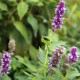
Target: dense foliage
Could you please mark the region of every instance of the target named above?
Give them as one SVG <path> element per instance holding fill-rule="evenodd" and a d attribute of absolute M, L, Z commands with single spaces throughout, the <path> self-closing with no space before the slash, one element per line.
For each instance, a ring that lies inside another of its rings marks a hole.
<path fill-rule="evenodd" d="M 80 42 L 80 34 L 79 36 L 80 30 L 80 22 L 79 24 L 80 18 L 80 1 L 78 0 L 65 0 L 66 7 L 66 11 L 64 17 L 63 28 L 59 30 L 57 30 L 54 34 L 52 31 L 52 24 L 51 26 L 52 21 L 52 17 L 56 16 L 55 15 L 55 8 L 57 5 L 59 1 L 60 0 L 0 0 L 0 52 L 2 53 L 6 51 L 10 52 L 11 54 L 9 47 L 8 47 L 9 45 L 8 44 L 11 39 L 14 39 L 15 41 L 16 47 L 15 51 L 11 51 L 16 54 L 13 56 L 12 57 L 11 68 L 12 68 L 7 75 L 0 75 L 0 80 L 79 80 L 80 78 L 80 60 L 79 58 L 78 62 L 72 65 L 74 68 L 67 69 L 66 72 L 67 70 L 66 74 L 63 74 L 61 73 L 62 67 L 56 68 L 54 68 L 54 71 L 56 71 L 56 74 L 54 75 L 49 74 L 48 69 L 48 64 L 50 60 L 49 58 L 51 57 L 56 47 L 62 45 L 66 47 L 68 49 L 64 52 L 67 54 L 72 46 L 77 46 L 79 52 Z M 63 55 L 63 59 L 61 61 L 60 66 L 62 65 L 65 57 L 65 55 Z M 47 53 L 49 54 L 46 54 Z"/>

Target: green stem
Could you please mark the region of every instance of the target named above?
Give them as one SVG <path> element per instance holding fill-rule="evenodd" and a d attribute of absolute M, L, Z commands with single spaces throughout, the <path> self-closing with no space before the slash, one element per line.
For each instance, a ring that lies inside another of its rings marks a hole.
<path fill-rule="evenodd" d="M 47 47 L 46 54 L 44 64 L 44 80 L 46 79 L 46 70 L 47 72 L 46 67 L 48 54 L 48 45 Z"/>

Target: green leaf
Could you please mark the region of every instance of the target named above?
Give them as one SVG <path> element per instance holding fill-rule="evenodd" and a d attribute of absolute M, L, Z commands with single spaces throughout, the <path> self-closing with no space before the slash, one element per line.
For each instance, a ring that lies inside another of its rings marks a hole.
<path fill-rule="evenodd" d="M 25 58 L 18 56 L 15 57 L 19 60 L 17 61 L 20 62 L 20 63 L 25 65 L 27 67 L 26 70 L 35 72 L 36 70 L 36 66 L 32 65 L 28 59 L 26 58 L 28 57 L 23 57 Z"/>
<path fill-rule="evenodd" d="M 24 38 L 27 44 L 31 43 L 30 42 L 28 38 L 28 33 L 26 27 L 23 25 L 24 24 L 18 21 L 16 21 L 13 23 L 15 27 L 21 34 Z"/>
<path fill-rule="evenodd" d="M 4 80 L 2 78 L 2 74 L 0 74 L 0 80 Z"/>
<path fill-rule="evenodd" d="M 9 76 L 5 75 L 3 75 L 3 79 L 1 80 L 11 80 L 11 78 Z"/>
<path fill-rule="evenodd" d="M 28 9 L 28 5 L 24 2 L 20 2 L 17 6 L 17 9 L 20 20 L 21 20 L 26 13 L 27 13 Z"/>
<path fill-rule="evenodd" d="M 29 29 L 27 29 L 28 35 L 28 39 L 30 44 L 27 44 L 26 40 L 24 38 L 21 34 L 17 29 L 16 30 L 14 26 L 14 29 L 10 32 L 9 37 L 10 39 L 14 39 L 16 43 L 16 50 L 15 51 L 17 55 L 23 56 L 29 51 L 29 47 L 31 47 L 28 45 L 31 45 L 32 38 L 32 34 Z M 27 36 L 27 35 L 26 34 L 26 36 Z"/>
<path fill-rule="evenodd" d="M 80 76 L 80 74 L 76 68 L 73 69 L 68 71 L 67 72 L 67 73 L 65 77 L 70 80 L 73 80 L 75 77 Z"/>
<path fill-rule="evenodd" d="M 31 64 L 31 63 L 27 57 L 24 57 L 24 63 L 23 64 L 28 68 L 24 69 L 31 72 L 36 72 L 37 71 L 36 67 L 37 68 L 35 65 Z M 26 65 L 26 63 L 27 63 L 27 64 Z M 35 63 L 34 62 L 34 64 L 35 64 Z"/>
<path fill-rule="evenodd" d="M 12 57 L 11 61 L 12 59 L 11 68 L 13 68 L 13 70 L 17 70 L 15 69 L 21 66 L 21 65 L 15 57 Z M 16 65 L 16 63 L 17 63 L 17 64 Z"/>
<path fill-rule="evenodd" d="M 47 35 L 47 29 L 44 24 L 40 23 L 39 26 L 39 31 L 41 35 L 41 36 L 46 35 Z"/>
<path fill-rule="evenodd" d="M 29 52 L 31 59 L 36 60 L 37 60 L 38 48 L 37 50 L 34 46 L 30 46 L 29 51 Z"/>
<path fill-rule="evenodd" d="M 48 35 L 47 38 L 52 42 L 60 40 L 58 38 L 58 36 L 55 32 L 54 34 L 50 28 L 48 31 Z"/>
<path fill-rule="evenodd" d="M 63 74 L 61 72 L 58 68 L 53 68 L 53 69 L 60 78 L 63 78 Z"/>
<path fill-rule="evenodd" d="M 63 80 L 58 74 L 54 74 L 52 80 Z M 65 80 L 65 79 L 64 78 L 64 80 Z"/>
<path fill-rule="evenodd" d="M 15 80 L 29 80 L 28 77 L 20 72 L 17 72 L 14 74 Z"/>
<path fill-rule="evenodd" d="M 44 63 L 45 59 L 44 61 L 45 55 L 45 51 L 40 48 L 39 49 L 39 53 L 38 58 L 41 63 Z"/>
<path fill-rule="evenodd" d="M 14 56 L 18 59 L 18 63 L 19 61 L 20 63 L 25 64 L 24 60 L 25 59 L 20 56 Z"/>
<path fill-rule="evenodd" d="M 50 41 L 48 40 L 47 39 L 45 36 L 42 36 L 41 41 L 47 45 L 50 45 Z"/>
<path fill-rule="evenodd" d="M 57 41 L 52 43 L 51 42 L 49 49 L 52 51 L 54 51 L 56 47 L 60 46 L 61 45 L 65 45 L 67 43 L 63 41 Z"/>
<path fill-rule="evenodd" d="M 1 2 L 0 3 L 0 9 L 4 11 L 7 11 L 8 9 L 7 5 Z"/>
<path fill-rule="evenodd" d="M 37 36 L 38 28 L 38 21 L 35 19 L 37 18 L 35 18 L 31 15 L 29 15 L 27 20 L 28 22 L 32 27 L 34 31 L 34 35 Z"/>

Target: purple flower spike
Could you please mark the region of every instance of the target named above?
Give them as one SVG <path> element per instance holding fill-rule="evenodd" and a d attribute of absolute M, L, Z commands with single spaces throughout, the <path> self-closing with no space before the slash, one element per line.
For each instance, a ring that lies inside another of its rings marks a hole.
<path fill-rule="evenodd" d="M 50 67 L 59 67 L 59 63 L 62 57 L 59 53 L 55 54 L 57 53 L 54 53 L 51 58 L 50 60 L 51 60 L 49 64 Z"/>
<path fill-rule="evenodd" d="M 63 18 L 62 18 L 65 12 L 66 8 L 65 9 L 65 4 L 62 0 L 61 3 L 60 1 L 55 10 L 55 16 L 52 21 L 52 26 L 57 29 L 61 29 L 62 28 Z"/>
<path fill-rule="evenodd" d="M 63 52 L 64 53 L 65 48 L 62 46 L 60 46 L 56 48 L 53 55 L 52 56 L 50 60 L 49 67 L 58 67 L 61 59 L 62 57 Z"/>
<path fill-rule="evenodd" d="M 74 46 L 73 46 L 70 51 L 69 55 L 68 56 L 68 61 L 71 62 L 77 62 L 78 60 L 78 56 L 79 58 L 78 53 L 78 48 Z"/>
<path fill-rule="evenodd" d="M 9 66 L 11 62 L 10 57 L 11 57 L 9 53 L 5 53 L 5 55 L 4 53 L 2 57 L 3 57 L 1 60 L 1 62 L 2 66 L 1 64 L 2 70 L 0 72 L 2 74 L 7 74 L 10 69 L 10 66 Z"/>
<path fill-rule="evenodd" d="M 60 1 L 55 10 L 55 14 L 60 17 L 62 17 L 64 14 L 66 9 L 65 8 L 65 4 L 62 0 L 61 3 Z"/>

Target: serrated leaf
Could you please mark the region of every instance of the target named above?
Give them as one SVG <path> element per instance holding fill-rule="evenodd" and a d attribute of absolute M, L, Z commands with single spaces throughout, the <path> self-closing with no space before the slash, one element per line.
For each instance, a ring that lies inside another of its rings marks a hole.
<path fill-rule="evenodd" d="M 63 74 L 61 72 L 58 68 L 53 68 L 53 69 L 60 78 L 63 78 Z"/>
<path fill-rule="evenodd" d="M 17 67 L 20 67 L 20 63 L 18 61 L 15 57 L 12 57 L 12 61 L 11 66 L 13 69 L 14 70 L 16 70 Z M 16 65 L 16 63 L 17 63 L 17 64 Z"/>
<path fill-rule="evenodd" d="M 71 69 L 73 70 L 69 70 L 66 75 L 66 78 L 70 79 L 68 80 L 73 80 L 75 77 L 80 76 L 80 74 L 77 69 Z"/>
<path fill-rule="evenodd" d="M 0 2 L 0 9 L 4 11 L 7 11 L 8 9 L 7 5 L 4 3 Z"/>
<path fill-rule="evenodd" d="M 55 80 L 62 80 L 62 79 L 59 75 L 55 74 L 54 74 L 52 79 Z"/>
<path fill-rule="evenodd" d="M 16 21 L 13 23 L 15 27 L 20 33 L 24 38 L 27 44 L 31 43 L 30 42 L 28 38 L 28 33 L 26 28 L 23 24 L 22 22 Z"/>
<path fill-rule="evenodd" d="M 19 60 L 17 61 L 20 62 L 20 63 L 25 65 L 27 68 L 28 66 L 27 70 L 35 72 L 36 71 L 36 67 L 29 62 L 31 61 L 28 61 L 27 57 L 21 58 L 23 57 L 17 56 L 15 57 Z"/>
<path fill-rule="evenodd" d="M 35 19 L 37 18 L 35 18 L 31 15 L 29 15 L 27 19 L 28 22 L 32 27 L 34 31 L 34 35 L 37 36 L 38 28 L 38 21 Z"/>
<path fill-rule="evenodd" d="M 27 13 L 28 9 L 28 5 L 24 2 L 20 2 L 17 6 L 17 9 L 20 20 L 21 20 L 26 13 Z"/>

